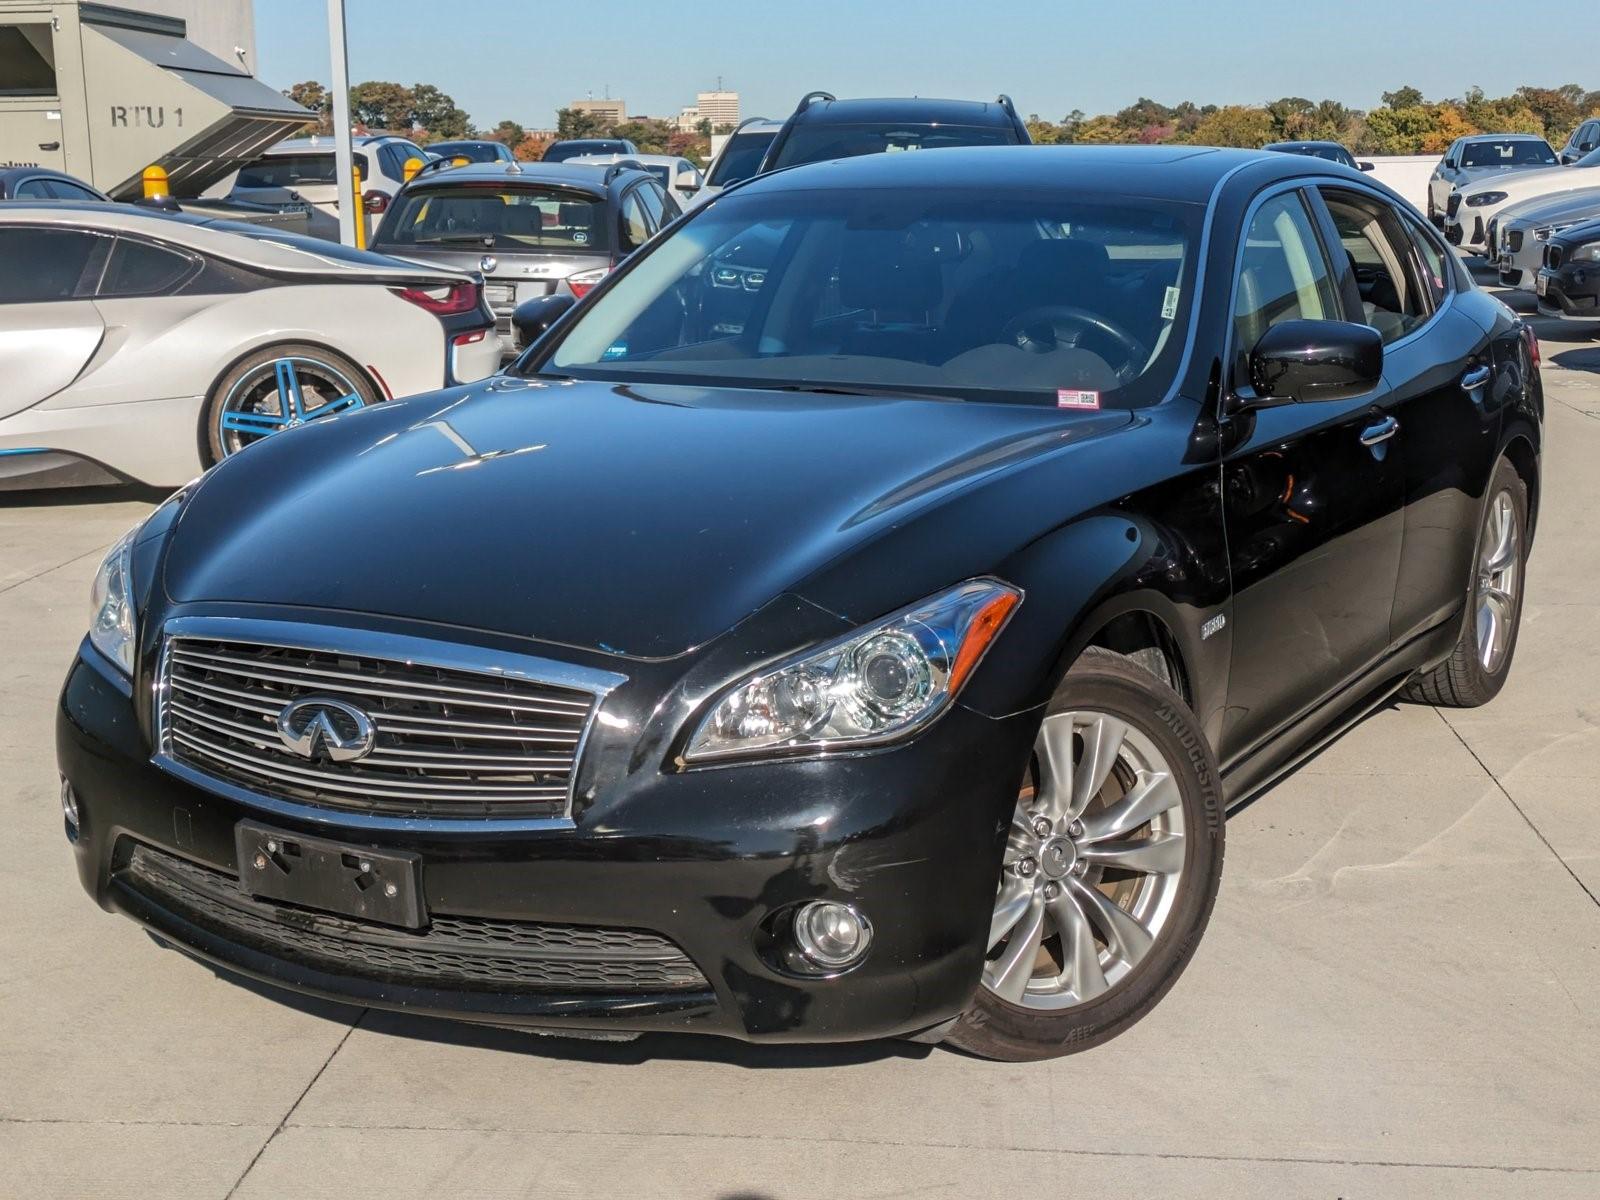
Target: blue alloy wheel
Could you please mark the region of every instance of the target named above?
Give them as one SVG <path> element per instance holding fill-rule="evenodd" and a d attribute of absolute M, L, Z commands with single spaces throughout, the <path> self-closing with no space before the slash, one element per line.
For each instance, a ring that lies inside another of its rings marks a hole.
<path fill-rule="evenodd" d="M 224 456 L 231 455 L 252 443 L 283 430 L 363 407 L 365 403 L 361 391 L 344 371 L 318 359 L 297 356 L 278 358 L 260 363 L 241 376 L 228 391 L 218 414 L 218 440 Z"/>

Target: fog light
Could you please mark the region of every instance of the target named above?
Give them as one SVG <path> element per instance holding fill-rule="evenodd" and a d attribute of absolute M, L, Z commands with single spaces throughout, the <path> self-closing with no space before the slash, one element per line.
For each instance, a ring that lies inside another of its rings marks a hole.
<path fill-rule="evenodd" d="M 871 926 L 864 916 L 848 905 L 829 901 L 815 901 L 802 906 L 796 913 L 794 920 L 794 936 L 801 952 L 812 964 L 831 970 L 842 970 L 860 961 L 868 951 L 872 938 Z"/>
<path fill-rule="evenodd" d="M 63 777 L 61 781 L 61 802 L 67 835 L 70 841 L 76 841 L 79 835 L 80 825 L 80 816 L 78 802 L 75 792 L 70 783 Z"/>

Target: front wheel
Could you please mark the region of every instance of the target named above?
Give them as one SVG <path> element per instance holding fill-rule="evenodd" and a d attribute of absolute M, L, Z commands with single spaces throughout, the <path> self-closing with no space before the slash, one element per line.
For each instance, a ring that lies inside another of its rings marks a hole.
<path fill-rule="evenodd" d="M 292 344 L 261 350 L 237 362 L 214 386 L 205 409 L 200 438 L 210 465 L 265 437 L 313 421 L 376 403 L 383 398 L 364 373 L 346 358 L 326 348 L 308 344 Z"/>
<path fill-rule="evenodd" d="M 1041 1059 L 1090 1048 L 1127 1029 L 1156 1005 L 1185 967 L 1205 929 L 1218 887 L 1224 846 L 1222 799 L 1215 760 L 1194 714 L 1170 687 L 1124 657 L 1090 648 L 1070 670 L 1041 725 L 1005 848 L 982 979 L 969 1006 L 945 1037 L 951 1044 L 983 1057 L 1014 1061 Z"/>

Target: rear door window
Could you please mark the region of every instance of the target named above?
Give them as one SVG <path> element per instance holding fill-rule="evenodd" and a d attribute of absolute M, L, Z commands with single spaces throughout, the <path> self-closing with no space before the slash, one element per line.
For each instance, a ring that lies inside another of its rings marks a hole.
<path fill-rule="evenodd" d="M 99 202 L 103 198 L 87 188 L 65 180 L 53 179 L 46 181 L 46 188 L 54 198 L 64 200 L 92 201 Z"/>
<path fill-rule="evenodd" d="M 53 198 L 47 187 L 46 181 L 39 179 L 25 181 L 15 188 L 15 199 L 34 199 L 41 200 Z"/>
<path fill-rule="evenodd" d="M 1321 192 L 1340 239 L 1341 246 L 1355 274 L 1362 305 L 1361 321 L 1378 330 L 1387 344 L 1408 335 L 1430 318 L 1436 302 L 1431 284 L 1426 281 L 1410 235 L 1393 206 L 1361 194 L 1323 187 Z"/>
<path fill-rule="evenodd" d="M 622 243 L 625 250 L 636 249 L 646 241 L 652 232 L 645 209 L 641 201 L 639 189 L 635 189 L 627 194 L 623 201 L 621 209 Z"/>
<path fill-rule="evenodd" d="M 118 238 L 98 293 L 101 298 L 148 296 L 167 292 L 187 277 L 196 268 L 195 260 L 173 250 L 142 241 L 126 238 Z"/>

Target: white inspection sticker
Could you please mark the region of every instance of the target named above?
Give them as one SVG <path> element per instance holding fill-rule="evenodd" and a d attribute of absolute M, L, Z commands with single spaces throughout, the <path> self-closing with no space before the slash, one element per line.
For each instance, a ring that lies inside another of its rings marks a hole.
<path fill-rule="evenodd" d="M 1063 408 L 1098 411 L 1100 407 L 1100 392 L 1090 390 L 1076 390 L 1058 389 L 1057 396 L 1058 408 Z"/>
<path fill-rule="evenodd" d="M 1173 286 L 1166 287 L 1164 302 L 1161 315 L 1163 319 L 1172 320 L 1176 315 L 1181 294 L 1180 288 Z"/>

